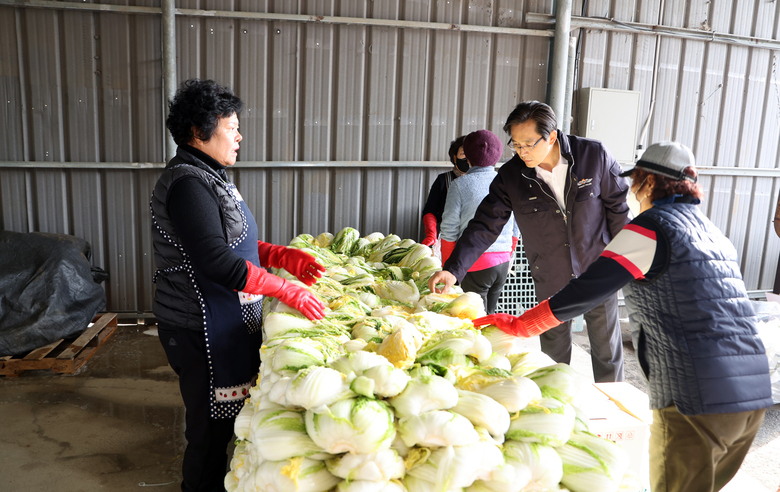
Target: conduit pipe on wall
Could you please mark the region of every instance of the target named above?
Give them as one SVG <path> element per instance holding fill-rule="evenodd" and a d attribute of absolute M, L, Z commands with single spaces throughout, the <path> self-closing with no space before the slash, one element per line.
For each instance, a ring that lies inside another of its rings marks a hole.
<path fill-rule="evenodd" d="M 569 64 L 569 36 L 571 21 L 571 12 L 572 4 L 571 0 L 558 0 L 556 7 L 555 28 L 549 98 L 549 104 L 561 124 L 565 123 L 565 107 L 567 83 L 567 71 Z"/>
<path fill-rule="evenodd" d="M 570 134 L 572 119 L 572 108 L 575 64 L 576 58 L 577 38 L 572 36 L 569 41 L 568 66 L 566 80 L 566 86 L 564 110 L 564 120 L 562 123 L 561 128 L 566 135 Z"/>

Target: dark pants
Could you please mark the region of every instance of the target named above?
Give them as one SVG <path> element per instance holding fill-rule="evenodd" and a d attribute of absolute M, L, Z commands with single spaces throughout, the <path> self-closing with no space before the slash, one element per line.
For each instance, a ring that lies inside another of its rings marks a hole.
<path fill-rule="evenodd" d="M 736 474 L 764 420 L 766 409 L 734 413 L 687 416 L 679 413 L 674 405 L 658 410 L 653 410 L 653 420 L 650 430 L 650 479 L 652 492 L 714 492 L 724 487 Z"/>
<path fill-rule="evenodd" d="M 468 272 L 461 283 L 461 288 L 466 292 L 473 292 L 479 294 L 482 298 L 485 305 L 485 309 L 488 314 L 494 314 L 500 294 L 507 277 L 509 268 L 509 261 L 501 264 L 485 269 L 473 272 Z"/>
<path fill-rule="evenodd" d="M 228 460 L 227 448 L 233 437 L 234 423 L 235 419 L 211 419 L 209 406 L 210 378 L 206 354 L 204 333 L 190 330 L 158 327 L 159 339 L 163 346 L 170 365 L 179 377 L 180 389 L 186 411 L 186 425 L 185 434 L 187 445 L 183 458 L 182 471 L 183 479 L 181 487 L 183 492 L 223 492 Z"/>
<path fill-rule="evenodd" d="M 619 321 L 617 293 L 607 299 L 604 303 L 584 314 L 590 346 L 591 359 L 595 382 L 617 382 L 626 380 L 624 375 L 622 338 Z M 568 321 L 540 335 L 541 350 L 555 361 L 571 364 L 572 342 L 571 321 Z"/>

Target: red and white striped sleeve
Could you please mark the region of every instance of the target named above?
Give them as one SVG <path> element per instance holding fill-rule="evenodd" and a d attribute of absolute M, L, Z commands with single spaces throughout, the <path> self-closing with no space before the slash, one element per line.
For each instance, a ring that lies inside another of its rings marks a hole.
<path fill-rule="evenodd" d="M 606 247 L 601 256 L 613 259 L 630 272 L 635 279 L 643 279 L 645 275 L 650 269 L 656 252 L 657 242 L 656 232 L 631 222 L 621 230 Z"/>

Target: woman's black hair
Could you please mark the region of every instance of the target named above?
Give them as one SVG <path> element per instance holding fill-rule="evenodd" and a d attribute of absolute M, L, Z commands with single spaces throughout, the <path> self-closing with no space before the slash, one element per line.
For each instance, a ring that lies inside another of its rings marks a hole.
<path fill-rule="evenodd" d="M 524 123 L 529 120 L 535 121 L 536 126 L 536 132 L 548 141 L 551 132 L 557 130 L 557 119 L 554 112 L 550 106 L 538 101 L 526 101 L 517 105 L 510 114 L 507 119 L 503 129 L 508 135 L 511 135 L 511 129 L 513 125 Z"/>
<path fill-rule="evenodd" d="M 449 158 L 451 163 L 455 164 L 457 154 L 459 150 L 463 145 L 464 140 L 465 142 L 466 135 L 462 135 L 451 142 L 448 152 Z"/>
<path fill-rule="evenodd" d="M 229 117 L 234 114 L 239 114 L 243 108 L 243 102 L 229 89 L 211 80 L 189 79 L 181 84 L 169 106 L 169 114 L 165 123 L 171 133 L 176 144 L 181 145 L 189 144 L 193 138 L 197 138 L 205 142 L 210 140 L 217 128 L 219 119 Z"/>

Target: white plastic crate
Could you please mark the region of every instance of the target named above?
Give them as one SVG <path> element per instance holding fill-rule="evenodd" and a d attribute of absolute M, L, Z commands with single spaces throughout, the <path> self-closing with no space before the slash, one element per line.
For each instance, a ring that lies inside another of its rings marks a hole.
<path fill-rule="evenodd" d="M 506 313 L 514 315 L 520 315 L 527 309 L 531 308 L 537 304 L 534 284 L 529 269 L 522 242 L 521 237 L 517 245 L 514 263 L 507 278 L 498 301 L 496 311 L 498 313 Z"/>

